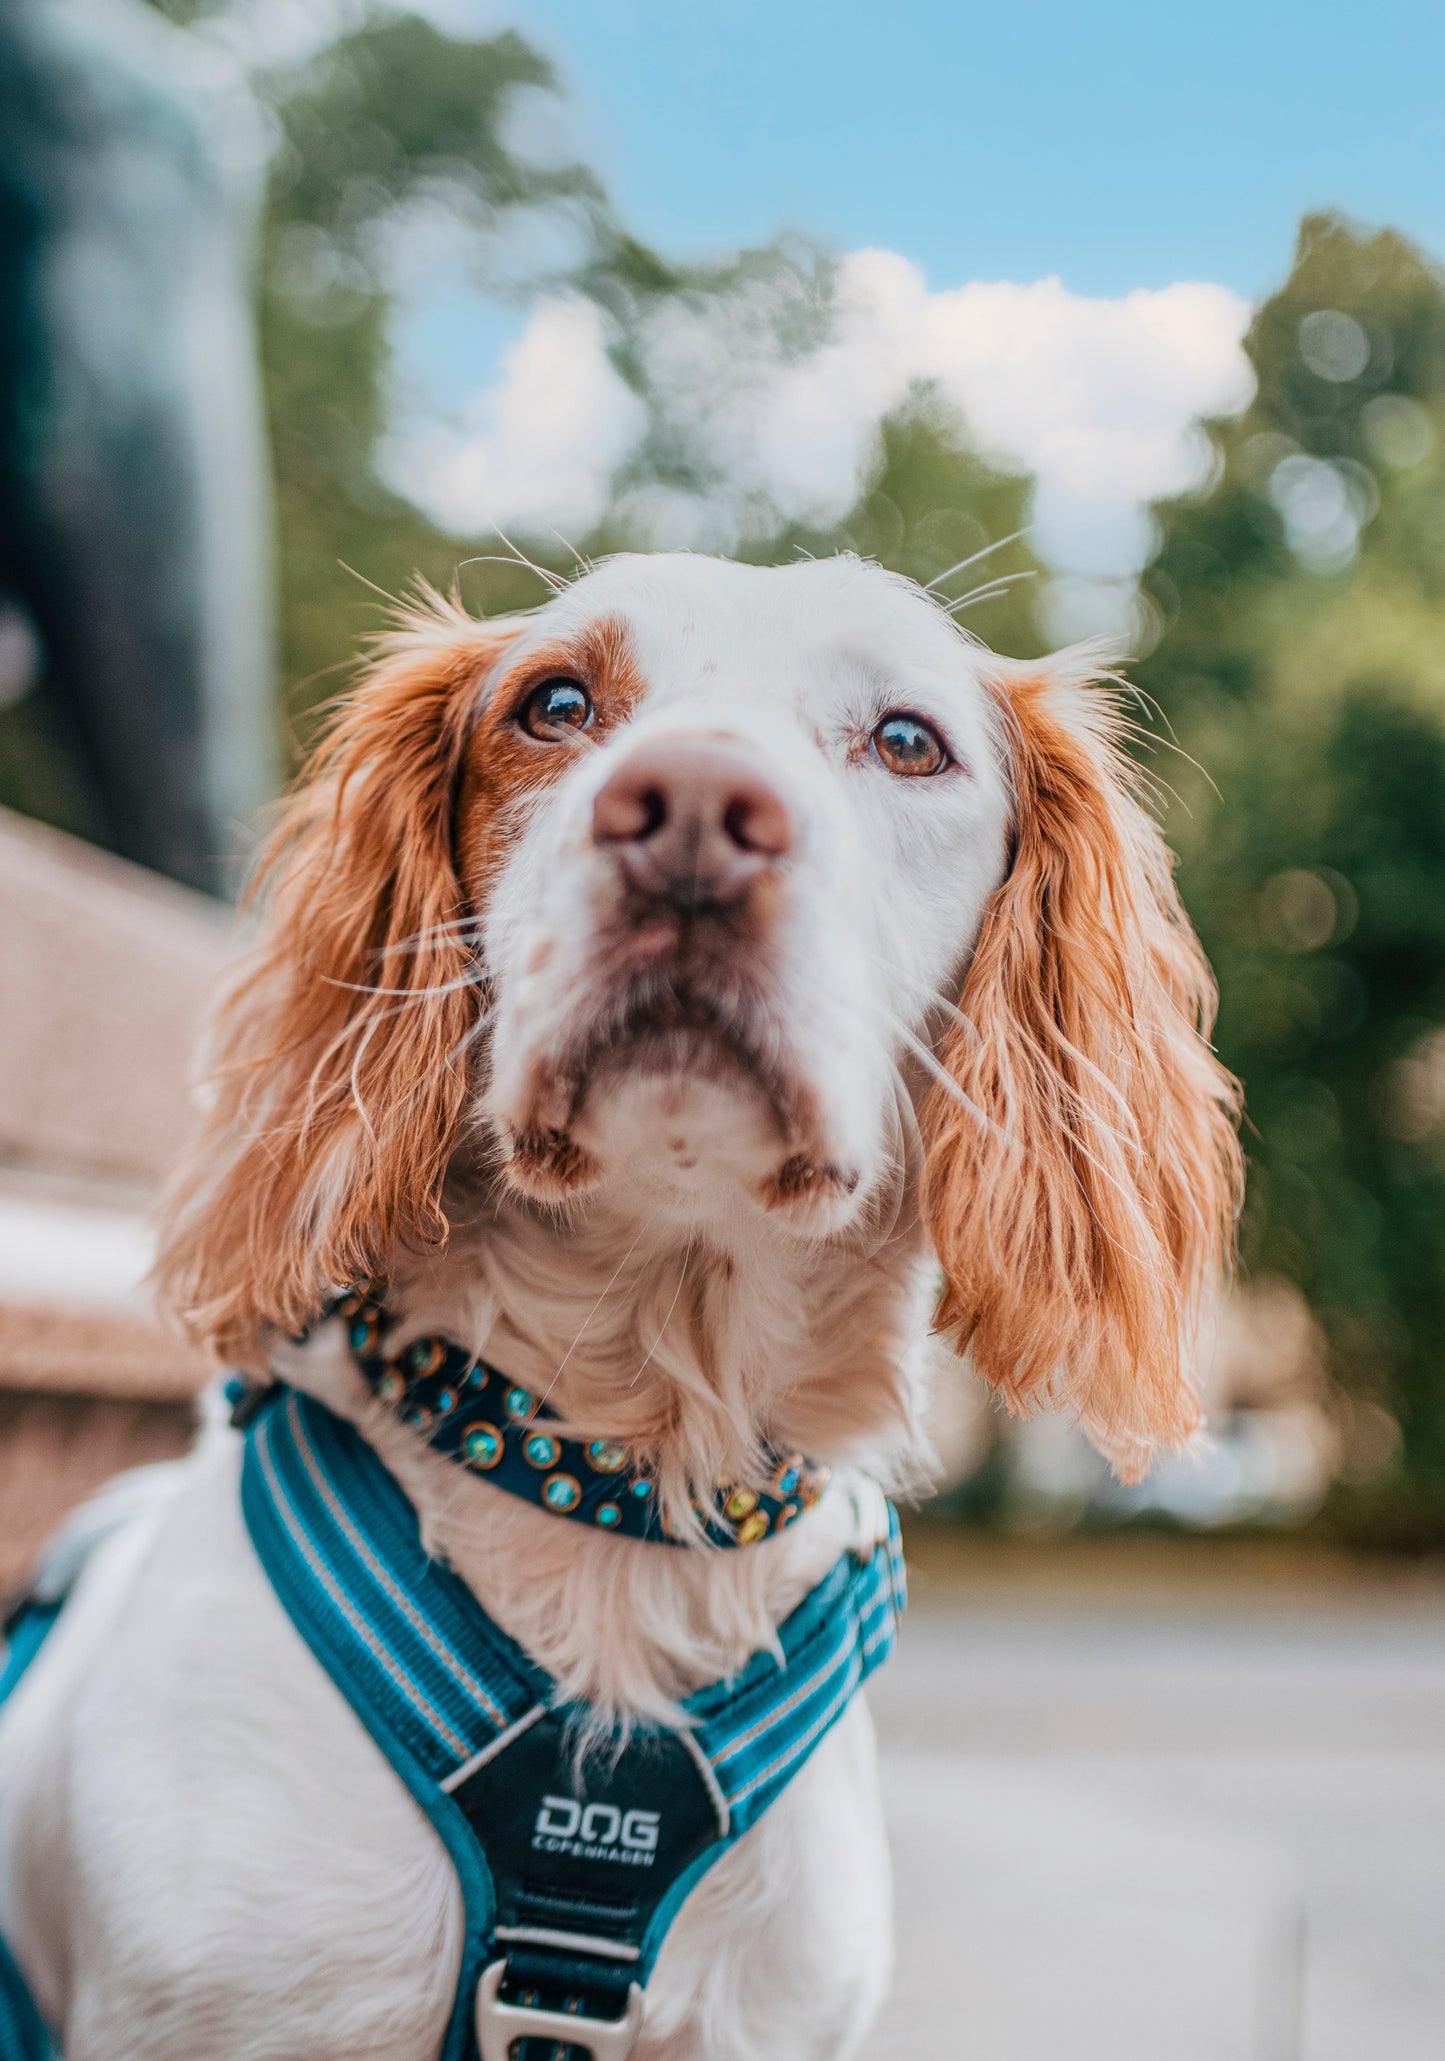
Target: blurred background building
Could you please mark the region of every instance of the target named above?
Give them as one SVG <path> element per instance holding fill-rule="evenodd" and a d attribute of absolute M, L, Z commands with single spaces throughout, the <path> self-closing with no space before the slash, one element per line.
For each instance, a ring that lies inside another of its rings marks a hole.
<path fill-rule="evenodd" d="M 1221 989 L 1218 1049 L 1247 1084 L 1250 1175 L 1241 1276 L 1201 1372 L 1210 1424 L 1198 1447 L 1126 1491 L 1066 1423 L 1015 1424 L 954 1368 L 939 1425 L 943 1493 L 914 1534 L 926 1605 L 952 1595 L 962 1551 L 1011 1597 L 1005 1568 L 1102 1567 L 1098 1623 L 1117 1628 L 1140 1594 L 1114 1551 L 1184 1552 L 1217 1569 L 1314 1567 L 1388 1614 L 1445 1550 L 1445 289 L 1436 12 L 1394 0 L 1370 23 L 1334 7 L 1222 8 L 1192 26 L 1119 1 L 1088 20 L 1060 8 L 1049 50 L 1020 22 L 910 0 L 890 27 L 864 6 L 730 9 L 321 0 L 0 0 L 0 1545 L 0 1585 L 15 1575 L 56 1512 L 117 1464 L 179 1449 L 203 1370 L 147 1314 L 145 1213 L 184 1122 L 184 1064 L 254 824 L 385 605 L 419 574 L 486 613 L 534 605 L 549 571 L 616 548 L 696 547 L 765 562 L 852 549 L 942 588 L 965 626 L 1019 657 L 1097 632 L 1126 652 L 1139 700 L 1139 750 Z M 1016 1732 L 1033 1684 L 1067 1710 L 1068 1682 L 1003 1643 L 989 1614 L 914 1648 L 910 1689 L 961 1708 L 960 1653 L 991 1654 L 1018 1697 L 988 1738 Z M 557 66 L 574 49 L 649 100 L 678 177 L 635 178 Z M 1291 1898 L 1267 1866 L 1252 1875 L 1270 1974 L 1241 2007 L 1253 2043 L 1197 2051 L 1285 2056 Z M 663 246 L 706 186 L 735 186 L 791 226 L 728 251 L 712 214 L 683 258 Z M 1288 1703 L 1308 1744 L 1314 1679 L 1349 1702 L 1373 1651 L 1364 1641 L 1258 1694 L 1262 1738 Z M 1409 1721 L 1376 1809 L 1445 1824 L 1441 1768 Z M 1388 1984 L 1377 1968 L 1312 2005 L 1309 2061 L 1349 2053 Z M 920 224 L 908 248 L 851 248 L 834 187 L 876 243 L 875 192 Z M 1445 2026 L 1439 1985 L 1372 2050 L 1413 2061 Z M 1314 210 L 1275 234 L 1252 195 L 1296 160 Z M 1399 1873 L 1369 1877 L 1400 1938 L 1441 1883 L 1420 1861 L 1404 1916 Z M 1130 274 L 1134 218 L 1206 256 Z M 1148 1739 L 1216 1708 L 1187 1664 Z M 1377 1721 L 1375 1703 L 1319 1743 L 1319 1782 Z M 1284 1793 L 1235 1769 L 1233 1795 L 1266 1817 Z M 915 1785 L 900 1804 L 921 1856 L 933 1793 Z M 1378 1682 L 1423 1682 L 1405 1630 Z M 1250 242 L 1252 272 L 1212 265 L 1228 235 Z M 1332 1849 L 1321 1880 L 1342 1881 L 1359 1845 Z M 976 1794 L 959 1840 L 993 1821 Z M 807 187 L 809 148 L 838 175 Z M 1087 1721 L 1132 1740 L 1118 1709 Z"/>

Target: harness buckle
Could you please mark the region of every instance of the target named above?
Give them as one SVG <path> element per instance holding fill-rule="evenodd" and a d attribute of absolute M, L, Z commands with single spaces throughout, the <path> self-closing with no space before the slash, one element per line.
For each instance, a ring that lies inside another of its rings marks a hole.
<path fill-rule="evenodd" d="M 644 1992 L 638 1984 L 630 1985 L 626 2008 L 621 2018 L 609 2020 L 507 2002 L 499 1995 L 507 1964 L 502 1958 L 487 1966 L 478 1987 L 476 2003 L 476 2028 L 481 2061 L 510 2061 L 515 2043 L 525 2039 L 547 2039 L 587 2050 L 594 2061 L 628 2061 L 641 2033 L 644 2010 Z"/>

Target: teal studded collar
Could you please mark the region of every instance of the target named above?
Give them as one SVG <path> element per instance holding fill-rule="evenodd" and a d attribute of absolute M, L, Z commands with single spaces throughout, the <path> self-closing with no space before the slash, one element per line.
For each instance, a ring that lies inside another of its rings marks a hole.
<path fill-rule="evenodd" d="M 670 1544 L 689 1543 L 661 1514 L 651 1474 L 620 1440 L 562 1438 L 549 1428 L 557 1416 L 540 1398 L 443 1336 L 414 1339 L 394 1355 L 386 1349 L 386 1332 L 394 1322 L 381 1289 L 346 1294 L 330 1311 L 346 1323 L 351 1354 L 370 1391 L 439 1453 L 552 1514 L 628 1537 Z M 759 1485 L 721 1484 L 693 1502 L 703 1536 L 721 1548 L 752 1545 L 786 1529 L 820 1496 L 830 1469 L 799 1454 L 768 1453 L 766 1479 Z"/>

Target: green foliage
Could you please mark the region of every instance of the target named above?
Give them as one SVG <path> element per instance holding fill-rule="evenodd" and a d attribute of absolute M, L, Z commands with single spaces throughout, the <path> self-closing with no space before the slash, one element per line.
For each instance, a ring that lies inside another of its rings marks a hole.
<path fill-rule="evenodd" d="M 1295 1282 L 1325 1328 L 1336 1376 L 1348 1392 L 1382 1401 L 1402 1422 L 1404 1486 L 1423 1498 L 1445 1487 L 1445 1074 L 1445 1048 L 1430 1041 L 1445 1011 L 1445 280 L 1399 236 L 1359 234 L 1334 217 L 1306 221 L 1291 278 L 1258 313 L 1248 340 L 1259 392 L 1244 416 L 1211 429 L 1220 469 L 1206 496 L 1160 509 L 1161 551 L 1145 583 L 1167 627 L 1152 657 L 1134 671 L 1218 791 L 1185 760 L 1157 764 L 1186 806 L 1170 812 L 1184 892 L 1221 982 L 1219 1049 L 1246 1082 L 1251 1178 L 1242 1240 L 1246 1268 Z"/>
<path fill-rule="evenodd" d="M 484 281 L 485 232 L 511 213 L 549 203 L 598 210 L 600 191 L 585 169 L 530 167 L 501 141 L 504 118 L 519 90 L 551 90 L 551 67 L 514 33 L 479 42 L 456 42 L 415 16 L 380 18 L 326 48 L 302 74 L 284 72 L 259 82 L 281 133 L 268 185 L 260 260 L 260 335 L 276 490 L 282 679 L 293 716 L 336 689 L 335 677 L 378 617 L 363 580 L 395 596 L 418 574 L 448 588 L 461 553 L 417 511 L 378 480 L 374 464 L 385 421 L 392 291 L 384 259 L 384 232 L 409 205 L 437 198 L 472 232 L 478 282 Z M 535 600 L 535 580 L 504 573 L 485 581 L 490 607 L 522 606 Z"/>

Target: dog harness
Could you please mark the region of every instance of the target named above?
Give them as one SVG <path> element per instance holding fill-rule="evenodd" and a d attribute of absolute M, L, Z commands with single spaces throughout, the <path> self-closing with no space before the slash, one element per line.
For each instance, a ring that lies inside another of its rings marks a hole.
<path fill-rule="evenodd" d="M 19 1969 L 0 1934 L 0 2061 L 51 2061 L 55 2051 L 48 2032 Z M 26 1598 L 3 1625 L 4 1646 L 0 1650 L 0 1707 L 4 1703 L 40 1649 L 58 1616 L 61 1600 L 34 1596 Z"/>
<path fill-rule="evenodd" d="M 598 1739 L 587 1705 L 570 1704 L 453 1573 L 425 1553 L 415 1509 L 362 1434 L 311 1397 L 281 1385 L 240 1395 L 245 1441 L 240 1500 L 251 1539 L 284 1608 L 441 1837 L 457 1873 L 466 1912 L 460 1976 L 440 2061 L 625 2061 L 641 2032 L 645 1988 L 668 1929 L 692 1886 L 761 1818 L 892 1648 L 905 1596 L 897 1517 L 889 1507 L 887 1538 L 843 1556 L 777 1631 L 776 1649 L 757 1653 L 735 1676 L 686 1697 L 681 1727 L 639 1724 Z M 0 1943 L 0 2061 L 43 2061 L 53 2050 L 17 1968 Z M 44 1630 L 29 1611 L 12 1628 L 9 1686 Z M 744 1526 L 721 1509 L 695 1511 L 704 1525 Z M 633 1480 L 630 1467 L 602 1468 L 602 1481 Z M 528 1478 L 545 1481 L 559 1469 L 531 1461 Z M 388 1399 L 413 1412 L 430 1406 L 404 1394 Z M 411 1377 L 425 1382 L 443 1374 L 435 1365 Z"/>

